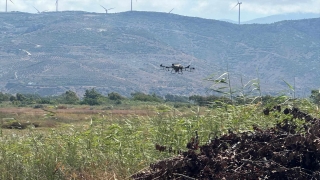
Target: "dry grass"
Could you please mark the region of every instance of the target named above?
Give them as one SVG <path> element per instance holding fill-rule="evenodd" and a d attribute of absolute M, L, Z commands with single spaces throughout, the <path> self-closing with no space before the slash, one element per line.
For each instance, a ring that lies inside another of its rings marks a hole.
<path fill-rule="evenodd" d="M 94 108 L 86 106 L 71 107 L 63 106 L 58 106 L 56 107 L 47 107 L 39 109 L 27 107 L 19 108 L 21 107 L 14 107 L 0 108 L 0 116 L 2 124 L 11 122 L 16 121 L 22 123 L 30 122 L 31 123 L 36 123 L 40 125 L 40 127 L 47 127 L 51 128 L 56 126 L 60 123 L 65 123 L 69 124 L 82 122 L 87 121 L 96 117 L 101 118 L 112 120 L 112 119 L 121 118 L 134 115 L 141 117 L 148 116 L 157 114 L 153 111 L 148 109 L 123 109 L 101 110 L 104 108 Z"/>

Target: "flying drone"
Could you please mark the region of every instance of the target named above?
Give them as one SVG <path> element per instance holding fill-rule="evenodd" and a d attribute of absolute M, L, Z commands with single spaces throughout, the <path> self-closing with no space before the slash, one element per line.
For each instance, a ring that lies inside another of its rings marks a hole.
<path fill-rule="evenodd" d="M 160 67 L 164 70 L 170 71 L 171 68 L 171 73 L 175 74 L 173 73 L 183 74 L 183 69 L 184 71 L 188 71 L 190 72 L 195 69 L 194 67 L 190 67 L 190 65 L 189 65 L 185 67 L 180 64 L 173 64 L 170 66 L 165 66 L 161 64 Z"/>

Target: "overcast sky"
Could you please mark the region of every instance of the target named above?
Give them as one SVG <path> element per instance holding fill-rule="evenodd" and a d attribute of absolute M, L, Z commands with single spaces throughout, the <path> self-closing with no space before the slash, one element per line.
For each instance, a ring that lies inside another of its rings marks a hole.
<path fill-rule="evenodd" d="M 211 19 L 228 19 L 237 21 L 238 17 L 238 7 L 233 7 L 237 5 L 237 0 L 133 0 L 133 10 L 140 11 L 147 11 L 168 12 L 173 9 L 172 13 L 186 16 L 190 16 Z M 241 6 L 241 21 L 245 21 L 267 16 L 271 15 L 296 12 L 305 13 L 320 13 L 320 0 L 243 0 Z M 107 8 L 115 8 L 108 13 L 116 13 L 130 10 L 130 6 L 131 0 L 59 0 L 58 5 L 59 11 L 72 10 L 78 10 L 83 11 L 103 13 L 105 12 L 101 5 Z M 13 4 L 8 0 L 8 11 L 19 11 L 33 13 L 38 12 L 33 8 L 35 7 L 40 11 L 55 11 L 56 9 L 55 4 L 56 0 L 12 0 Z M 0 11 L 4 12 L 5 8 L 6 0 L 0 0 Z"/>

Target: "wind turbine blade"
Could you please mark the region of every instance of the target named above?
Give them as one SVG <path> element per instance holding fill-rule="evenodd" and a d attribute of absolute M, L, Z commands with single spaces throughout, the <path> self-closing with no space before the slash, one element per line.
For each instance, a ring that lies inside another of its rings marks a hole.
<path fill-rule="evenodd" d="M 109 8 L 111 9 L 107 9 L 110 10 L 115 9 L 113 8 Z"/>
<path fill-rule="evenodd" d="M 9 1 L 14 4 L 15 3 L 11 0 Z"/>
<path fill-rule="evenodd" d="M 100 5 L 100 6 L 106 10 L 107 10 L 104 6 Z"/>
<path fill-rule="evenodd" d="M 229 10 L 231 10 L 238 6 L 239 4 L 238 2 L 234 7 Z"/>
<path fill-rule="evenodd" d="M 173 8 L 168 12 L 170 13 L 175 9 Z"/>
<path fill-rule="evenodd" d="M 39 13 L 41 12 L 36 8 L 33 6 L 35 10 Z"/>

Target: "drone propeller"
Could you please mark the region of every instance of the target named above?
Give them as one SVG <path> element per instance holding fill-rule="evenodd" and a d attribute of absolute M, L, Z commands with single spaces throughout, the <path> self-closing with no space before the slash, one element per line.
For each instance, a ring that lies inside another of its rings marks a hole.
<path fill-rule="evenodd" d="M 172 67 L 165 66 L 161 64 L 160 63 L 160 68 L 161 66 L 162 70 L 165 70 L 165 67 L 169 72 L 169 68 L 170 68 Z"/>
<path fill-rule="evenodd" d="M 192 68 L 189 68 L 189 72 L 191 72 L 196 69 L 194 67 L 190 67 Z"/>
<path fill-rule="evenodd" d="M 191 71 L 196 69 L 194 67 L 190 67 L 190 65 L 189 65 L 184 68 L 186 71 L 193 72 Z"/>

